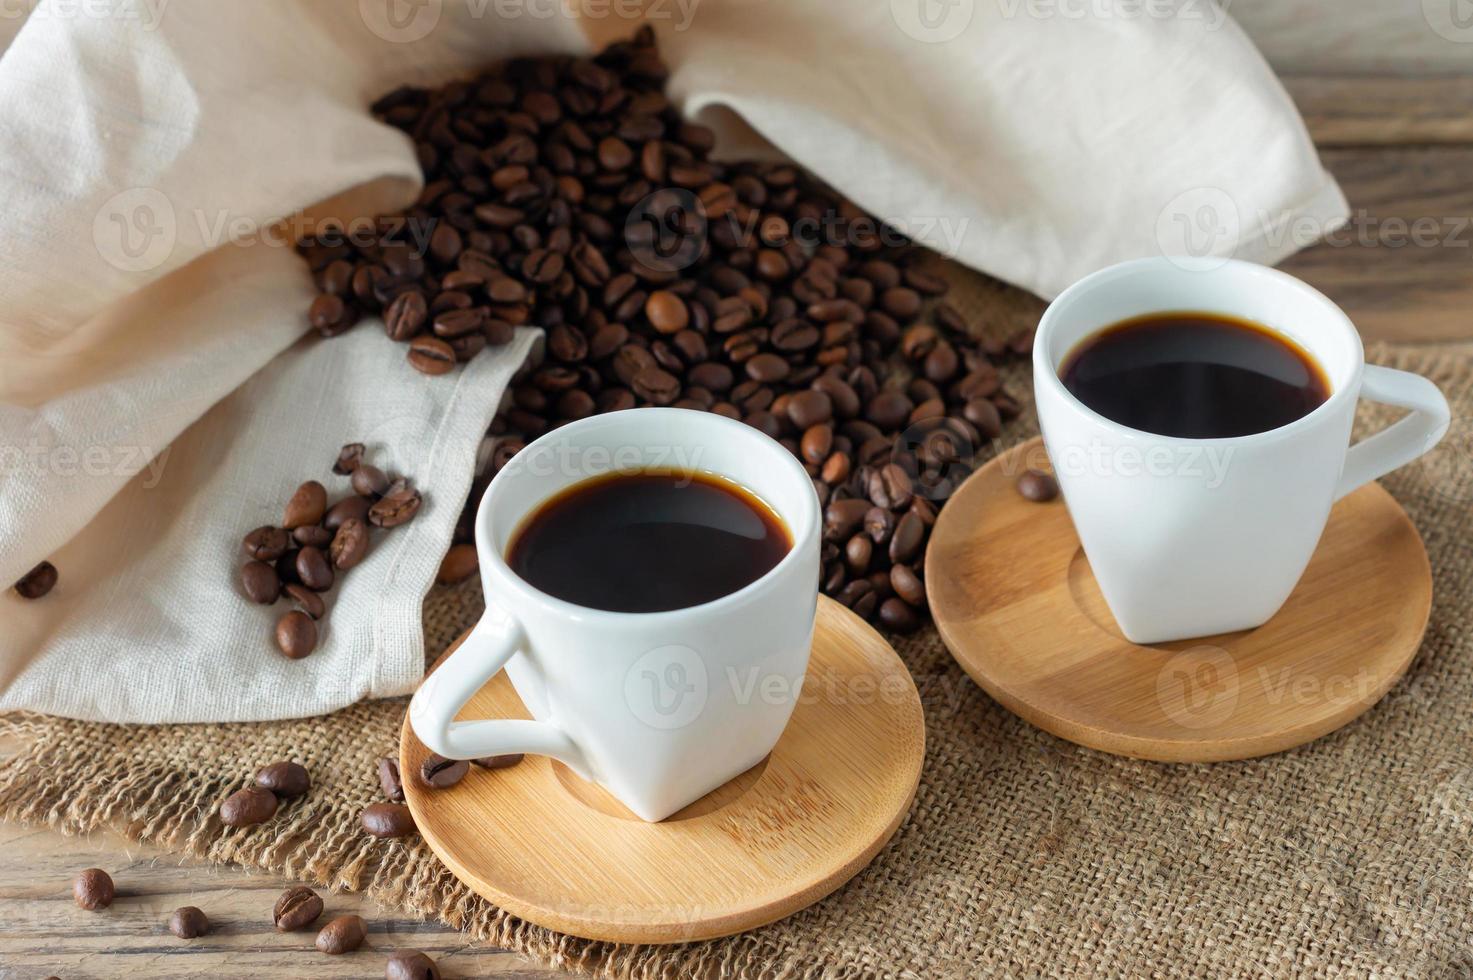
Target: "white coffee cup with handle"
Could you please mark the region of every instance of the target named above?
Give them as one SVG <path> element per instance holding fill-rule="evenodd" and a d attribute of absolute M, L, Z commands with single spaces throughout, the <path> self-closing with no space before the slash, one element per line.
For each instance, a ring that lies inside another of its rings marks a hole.
<path fill-rule="evenodd" d="M 775 746 L 799 697 L 813 635 L 819 580 L 821 521 L 813 482 L 791 453 L 756 429 L 712 413 L 650 407 L 595 416 L 556 429 L 523 449 L 490 483 L 476 517 L 476 538 L 487 610 L 461 646 L 422 684 L 410 703 L 410 722 L 417 737 L 434 752 L 455 760 L 521 753 L 547 755 L 600 784 L 645 821 L 661 820 L 760 762 Z M 793 546 L 774 568 L 736 592 L 696 606 L 652 613 L 612 612 L 575 605 L 539 591 L 515 573 L 504 558 L 519 528 L 545 501 L 585 480 L 616 472 L 671 468 L 709 473 L 739 485 L 769 505 L 790 531 Z M 456 714 L 503 667 L 534 720 L 456 720 Z"/>
<path fill-rule="evenodd" d="M 1449 426 L 1449 405 L 1434 383 L 1411 373 L 1365 364 L 1361 339 L 1348 317 L 1330 300 L 1300 280 L 1277 270 L 1240 261 L 1149 258 L 1123 263 L 1090 275 L 1064 291 L 1047 309 L 1038 327 L 1033 352 L 1037 408 L 1042 434 L 1068 509 L 1104 598 L 1125 636 L 1135 643 L 1154 643 L 1253 628 L 1266 622 L 1286 601 L 1315 551 L 1335 500 L 1432 450 Z M 1067 390 L 1059 373 L 1072 350 L 1104 327 L 1135 317 L 1162 312 L 1203 312 L 1254 321 L 1291 340 L 1319 363 L 1331 387 L 1327 401 L 1294 422 L 1252 435 L 1213 439 L 1174 438 L 1133 429 L 1096 413 Z M 1352 447 L 1349 437 L 1360 398 L 1406 408 L 1411 414 Z"/>

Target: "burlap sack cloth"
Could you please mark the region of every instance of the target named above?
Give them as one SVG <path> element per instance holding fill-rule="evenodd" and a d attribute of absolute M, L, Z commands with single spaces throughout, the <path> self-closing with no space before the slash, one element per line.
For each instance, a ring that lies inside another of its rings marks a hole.
<path fill-rule="evenodd" d="M 1454 405 L 1453 430 L 1439 451 L 1385 480 L 1426 539 L 1435 581 L 1432 624 L 1407 677 L 1361 719 L 1309 746 L 1260 760 L 1202 766 L 1147 764 L 1083 749 L 1037 730 L 991 701 L 955 666 L 933 630 L 896 643 L 922 690 L 928 727 L 925 770 L 911 815 L 869 868 L 831 897 L 781 923 L 721 941 L 670 947 L 613 946 L 561 936 L 506 915 L 459 884 L 420 840 L 378 842 L 359 830 L 358 812 L 379 797 L 373 761 L 396 750 L 404 701 L 365 702 L 326 718 L 251 725 L 125 727 L 28 716 L 0 718 L 0 735 L 20 736 L 30 747 L 0 769 L 0 816 L 79 833 L 110 824 L 130 837 L 216 861 L 237 861 L 326 885 L 364 891 L 383 904 L 442 919 L 473 937 L 565 968 L 618 977 L 833 977 L 1377 975 L 1439 977 L 1473 972 L 1473 580 L 1469 529 L 1473 487 L 1466 421 L 1473 413 L 1472 345 L 1455 349 L 1372 348 L 1369 359 L 1431 376 Z M 261 765 L 287 756 L 302 760 L 314 774 L 314 791 L 257 829 L 223 829 L 214 808 Z M 435 592 L 425 611 L 426 649 L 439 651 L 480 614 L 479 584 Z M 997 327 L 1036 316 L 1037 304 L 962 272 L 960 303 L 988 312 Z M 1030 413 L 1004 439 L 1029 435 Z M 1008 388 L 1024 395 L 1029 379 L 1016 373 Z"/>

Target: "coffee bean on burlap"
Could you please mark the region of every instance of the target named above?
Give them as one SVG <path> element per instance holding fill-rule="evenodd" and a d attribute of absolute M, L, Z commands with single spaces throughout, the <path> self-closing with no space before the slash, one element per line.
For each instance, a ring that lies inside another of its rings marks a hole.
<path fill-rule="evenodd" d="M 58 571 L 50 561 L 43 561 L 14 584 L 13 589 L 23 598 L 31 600 L 42 598 L 54 588 L 58 580 Z"/>
<path fill-rule="evenodd" d="M 388 800 L 395 803 L 403 803 L 405 798 L 397 761 L 389 756 L 378 759 L 377 770 L 381 791 Z"/>
<path fill-rule="evenodd" d="M 291 535 L 286 529 L 269 526 L 263 526 L 248 533 L 243 540 L 243 550 L 248 557 L 265 562 L 275 561 L 290 547 Z"/>
<path fill-rule="evenodd" d="M 478 556 L 474 544 L 458 544 L 452 546 L 447 552 L 437 572 L 436 582 L 443 585 L 459 583 L 474 575 L 478 569 Z"/>
<path fill-rule="evenodd" d="M 889 576 L 890 583 L 896 595 L 911 606 L 920 607 L 924 605 L 926 596 L 923 583 L 911 567 L 903 564 L 897 564 L 892 567 Z"/>
<path fill-rule="evenodd" d="M 262 823 L 274 816 L 278 806 L 278 800 L 274 793 L 257 786 L 242 788 L 230 795 L 220 804 L 219 815 L 222 823 L 231 827 L 243 827 Z"/>
<path fill-rule="evenodd" d="M 309 926 L 317 920 L 323 912 L 324 904 L 321 898 L 311 888 L 304 886 L 295 886 L 284 891 L 275 903 L 272 916 L 275 929 L 280 932 L 287 932 L 300 930 Z"/>
<path fill-rule="evenodd" d="M 415 950 L 401 950 L 392 954 L 386 964 L 385 975 L 386 980 L 441 980 L 441 974 L 434 960 L 422 952 Z"/>
<path fill-rule="evenodd" d="M 310 775 L 304 766 L 292 761 L 280 761 L 269 765 L 258 771 L 255 778 L 257 785 L 274 793 L 278 798 L 287 799 L 302 796 L 310 790 L 311 782 Z"/>
<path fill-rule="evenodd" d="M 112 904 L 116 893 L 114 883 L 108 872 L 95 868 L 88 868 L 78 873 L 73 880 L 73 894 L 75 903 L 83 909 L 94 911 L 106 908 Z"/>
<path fill-rule="evenodd" d="M 209 921 L 205 913 L 197 907 L 191 906 L 185 906 L 177 909 L 172 913 L 168 922 L 169 931 L 175 936 L 181 939 L 192 939 L 205 935 L 209 929 Z"/>
<path fill-rule="evenodd" d="M 398 803 L 376 803 L 365 808 L 361 816 L 361 822 L 365 831 L 376 838 L 394 838 L 407 836 L 416 832 L 414 821 L 408 807 Z"/>
<path fill-rule="evenodd" d="M 469 768 L 469 763 L 463 760 L 452 760 L 432 753 L 422 764 L 420 772 L 422 781 L 431 788 L 443 789 L 454 785 L 463 779 Z"/>
<path fill-rule="evenodd" d="M 370 508 L 368 516 L 372 525 L 383 528 L 397 527 L 413 519 L 421 507 L 422 499 L 420 492 L 412 488 L 395 489 L 391 487 L 389 492 Z"/>
<path fill-rule="evenodd" d="M 1059 489 L 1056 479 L 1050 474 L 1034 469 L 1028 469 L 1019 478 L 1016 485 L 1019 493 L 1028 500 L 1041 503 L 1051 501 L 1059 495 Z"/>
<path fill-rule="evenodd" d="M 443 375 L 452 370 L 456 363 L 456 355 L 454 349 L 445 341 L 436 337 L 420 336 L 413 339 L 410 343 L 408 354 L 409 364 L 420 372 L 429 375 Z"/>
<path fill-rule="evenodd" d="M 354 951 L 361 947 L 367 936 L 367 927 L 364 919 L 354 913 L 333 918 L 319 932 L 315 941 L 316 948 L 325 954 L 338 955 Z"/>
<path fill-rule="evenodd" d="M 291 583 L 284 586 L 283 593 L 293 602 L 296 607 L 314 620 L 321 620 L 326 612 L 326 606 L 324 601 L 318 593 L 298 583 Z"/>
<path fill-rule="evenodd" d="M 276 624 L 274 635 L 279 650 L 290 659 L 300 659 L 306 657 L 315 650 L 318 637 L 317 628 L 313 619 L 304 612 L 296 609 L 282 616 Z"/>
<path fill-rule="evenodd" d="M 283 527 L 289 529 L 320 523 L 325 513 L 327 504 L 326 491 L 322 484 L 316 481 L 308 481 L 300 485 L 287 503 L 284 514 Z"/>
<path fill-rule="evenodd" d="M 281 590 L 281 581 L 274 567 L 261 561 L 250 561 L 243 565 L 241 571 L 241 584 L 246 596 L 253 602 L 265 605 L 273 604 L 279 598 Z"/>

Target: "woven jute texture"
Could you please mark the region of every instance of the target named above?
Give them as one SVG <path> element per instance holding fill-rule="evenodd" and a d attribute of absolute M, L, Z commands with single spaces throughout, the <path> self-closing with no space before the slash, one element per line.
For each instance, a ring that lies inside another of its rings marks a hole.
<path fill-rule="evenodd" d="M 1473 416 L 1473 349 L 1375 348 L 1370 359 L 1430 375 L 1454 401 L 1455 426 L 1443 449 L 1385 480 L 1426 539 L 1436 581 L 1431 626 L 1407 677 L 1361 719 L 1309 746 L 1260 760 L 1206 766 L 1153 764 L 1103 755 L 1041 733 L 992 702 L 955 666 L 932 630 L 896 643 L 922 691 L 928 728 L 925 768 L 911 815 L 872 865 L 836 894 L 783 922 L 723 941 L 668 947 L 620 947 L 559 936 L 506 915 L 460 886 L 420 840 L 375 842 L 360 831 L 358 812 L 379 797 L 373 762 L 395 751 L 404 702 L 363 703 L 330 717 L 257 725 L 126 727 L 23 716 L 0 719 L 0 735 L 18 736 L 28 746 L 0 770 L 0 816 L 75 832 L 111 825 L 131 837 L 219 862 L 241 862 L 332 887 L 365 891 L 381 904 L 444 920 L 482 941 L 518 950 L 549 964 L 600 975 L 648 978 L 698 977 L 1255 976 L 1263 975 L 1444 977 L 1473 974 L 1473 548 L 1473 464 L 1466 421 Z M 261 828 L 226 829 L 215 814 L 217 803 L 265 763 L 291 756 L 313 771 L 315 788 Z M 441 649 L 474 620 L 482 605 L 477 584 L 435 592 L 424 611 L 429 650 Z M 1036 308 L 974 278 L 959 293 L 966 306 L 999 317 L 1036 315 Z M 1006 437 L 1028 436 L 1030 413 Z M 1028 379 L 1018 374 L 1009 388 L 1024 395 Z M 1372 410 L 1362 422 L 1381 425 L 1388 416 Z"/>

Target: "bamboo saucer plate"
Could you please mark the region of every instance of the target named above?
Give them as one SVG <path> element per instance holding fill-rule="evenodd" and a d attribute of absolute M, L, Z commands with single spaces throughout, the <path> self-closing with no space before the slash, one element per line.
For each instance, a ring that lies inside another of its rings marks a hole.
<path fill-rule="evenodd" d="M 914 799 L 923 760 L 925 732 L 920 698 L 908 670 L 888 643 L 864 621 L 832 600 L 820 596 L 811 660 L 798 704 L 777 746 L 762 763 L 658 824 L 644 823 L 602 789 L 547 758 L 531 756 L 512 768 L 487 771 L 473 766 L 462 781 L 449 789 L 427 789 L 417 775 L 429 751 L 413 734 L 406 715 L 399 754 L 406 798 L 422 836 L 445 865 L 477 894 L 529 922 L 588 939 L 635 943 L 667 943 L 715 938 L 761 926 L 801 910 L 837 889 L 862 869 L 894 834 Z M 460 714 L 461 719 L 529 717 L 503 671 L 481 690 Z"/>
<path fill-rule="evenodd" d="M 1148 646 L 1125 640 L 1102 597 L 1061 498 L 1039 505 L 1020 496 L 1014 482 L 1027 467 L 1048 468 L 1041 440 L 1035 439 L 992 460 L 965 482 L 938 517 L 926 559 L 927 594 L 938 630 L 955 659 L 994 699 L 1037 727 L 1084 746 L 1122 755 L 1168 762 L 1207 762 L 1255 757 L 1296 747 L 1340 728 L 1373 706 L 1404 673 L 1421 642 L 1431 607 L 1431 571 L 1421 537 L 1393 496 L 1373 482 L 1336 503 L 1317 550 L 1295 591 L 1274 618 L 1258 629 Z"/>

